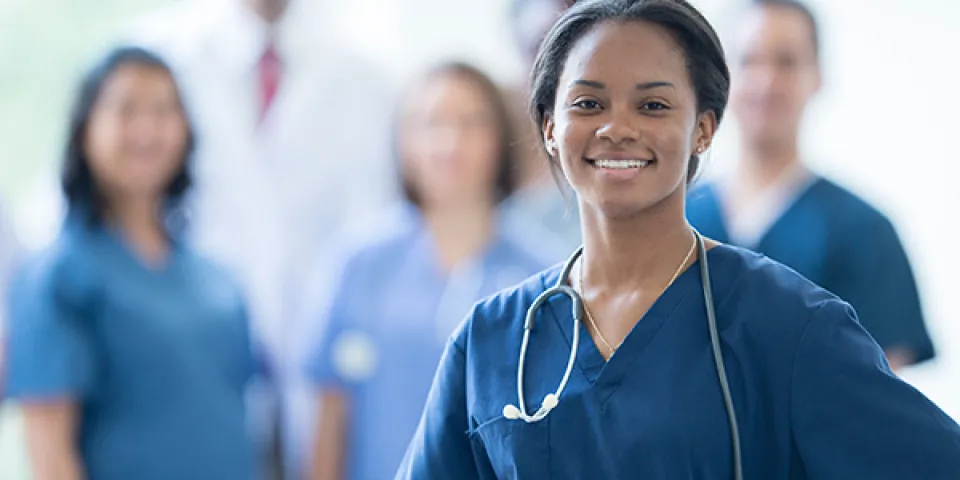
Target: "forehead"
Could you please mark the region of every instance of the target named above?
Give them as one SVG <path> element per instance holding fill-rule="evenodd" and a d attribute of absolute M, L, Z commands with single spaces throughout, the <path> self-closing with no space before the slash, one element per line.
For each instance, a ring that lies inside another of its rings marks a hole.
<path fill-rule="evenodd" d="M 464 74 L 445 72 L 426 78 L 415 88 L 410 91 L 405 102 L 407 114 L 418 115 L 427 115 L 441 111 L 450 111 L 473 110 L 487 108 L 490 101 L 478 82 Z"/>
<path fill-rule="evenodd" d="M 689 85 L 685 54 L 671 33 L 662 27 L 645 21 L 632 21 L 622 22 L 606 21 L 598 24 L 577 41 L 569 53 L 561 78 L 561 87 L 576 79 L 588 79 L 611 85 L 627 85 L 631 88 L 638 83 L 657 81 L 668 81 L 678 86 Z"/>
<path fill-rule="evenodd" d="M 165 70 L 161 68 L 147 65 L 127 64 L 118 67 L 105 78 L 102 88 L 102 95 L 114 95 L 134 91 L 138 92 L 147 90 L 152 92 L 175 93 L 175 88 L 171 75 Z"/>
<path fill-rule="evenodd" d="M 741 53 L 789 52 L 813 54 L 814 50 L 812 26 L 807 18 L 800 12 L 790 7 L 776 6 L 763 6 L 749 9 L 738 26 L 735 36 L 735 43 L 737 50 Z"/>

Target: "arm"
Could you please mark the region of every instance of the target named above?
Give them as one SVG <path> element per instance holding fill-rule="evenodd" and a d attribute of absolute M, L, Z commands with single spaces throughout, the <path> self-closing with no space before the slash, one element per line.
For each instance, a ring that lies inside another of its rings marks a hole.
<path fill-rule="evenodd" d="M 935 354 L 933 345 L 926 328 L 917 286 L 909 260 L 892 224 L 886 218 L 878 218 L 859 238 L 869 238 L 869 242 L 858 242 L 856 246 L 848 250 L 846 271 L 850 277 L 835 288 L 835 293 L 853 306 L 863 326 L 883 349 L 893 370 L 897 371 L 904 367 L 931 359 Z"/>
<path fill-rule="evenodd" d="M 450 342 L 439 365 L 420 423 L 394 480 L 468 480 L 480 478 L 467 433 L 469 422 L 466 406 L 466 357 L 464 351 L 454 342 Z"/>
<path fill-rule="evenodd" d="M 932 480 L 955 479 L 960 471 L 960 426 L 923 395 L 891 372 L 880 349 L 857 321 L 854 311 L 843 302 L 831 301 L 824 304 L 810 321 L 798 346 L 792 379 L 791 421 L 796 449 L 810 478 L 827 479 L 885 479 L 920 478 Z"/>
<path fill-rule="evenodd" d="M 9 398 L 21 404 L 24 415 L 27 442 L 35 478 L 39 480 L 82 480 L 85 476 L 77 445 L 80 403 L 93 392 L 96 379 L 94 352 L 81 319 L 55 293 L 55 282 L 49 272 L 32 268 L 22 273 L 12 285 L 8 306 L 10 311 L 7 349 L 5 386 Z"/>
<path fill-rule="evenodd" d="M 318 394 L 318 420 L 311 472 L 311 480 L 338 480 L 344 478 L 344 466 L 345 460 L 348 417 L 348 400 L 346 396 L 333 390 Z"/>
<path fill-rule="evenodd" d="M 76 405 L 69 401 L 58 401 L 47 403 L 28 403 L 22 406 L 27 445 L 30 456 L 34 480 L 84 480 L 82 465 L 75 448 L 76 428 L 78 416 Z"/>
<path fill-rule="evenodd" d="M 348 331 L 359 331 L 360 327 L 349 312 L 354 311 L 351 301 L 353 297 L 350 276 L 344 270 L 335 275 L 336 281 L 330 282 L 334 287 L 320 313 L 313 316 L 317 324 L 323 325 L 319 340 L 310 349 L 305 368 L 305 374 L 317 389 L 315 410 L 317 414 L 314 429 L 314 437 L 306 470 L 309 480 L 340 480 L 346 477 L 346 461 L 348 454 L 349 417 L 352 391 L 360 377 L 351 376 L 351 369 L 344 367 L 343 350 L 340 346 L 341 336 Z"/>

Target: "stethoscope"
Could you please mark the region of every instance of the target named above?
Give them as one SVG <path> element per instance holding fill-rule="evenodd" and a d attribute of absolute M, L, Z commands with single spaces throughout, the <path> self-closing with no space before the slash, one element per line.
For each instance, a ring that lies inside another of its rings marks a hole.
<path fill-rule="evenodd" d="M 520 351 L 517 380 L 519 407 L 508 403 L 503 409 L 503 416 L 509 420 L 522 420 L 528 423 L 540 422 L 558 405 L 560 396 L 565 388 L 573 370 L 579 345 L 581 318 L 583 310 L 582 299 L 574 289 L 564 283 L 569 277 L 576 260 L 581 256 L 583 248 L 579 247 L 567 260 L 555 285 L 538 296 L 527 311 L 524 326 L 524 333 Z M 556 391 L 545 396 L 539 409 L 532 416 L 527 413 L 524 397 L 524 368 L 530 336 L 534 326 L 536 315 L 541 306 L 551 298 L 560 294 L 568 296 L 572 300 L 573 336 L 570 353 L 565 372 Z M 741 446 L 735 413 L 720 346 L 706 250 L 703 239 L 699 233 L 694 230 L 700 264 L 700 273 L 713 354 L 729 424 L 733 453 L 734 475 L 735 480 L 742 480 Z"/>

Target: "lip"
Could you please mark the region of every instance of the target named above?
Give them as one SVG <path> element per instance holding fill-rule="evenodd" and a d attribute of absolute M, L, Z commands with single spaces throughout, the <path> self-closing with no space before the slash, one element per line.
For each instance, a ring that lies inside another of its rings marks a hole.
<path fill-rule="evenodd" d="M 645 170 L 655 168 L 657 164 L 656 160 L 643 158 L 637 155 L 619 154 L 604 154 L 593 157 L 584 157 L 584 160 L 600 179 L 617 183 L 631 181 L 643 174 Z M 632 168 L 605 168 L 597 166 L 596 161 L 601 159 L 606 160 L 637 160 L 649 163 L 645 166 Z"/>
<path fill-rule="evenodd" d="M 619 160 L 634 160 L 645 161 L 655 163 L 656 160 L 643 155 L 634 154 L 627 152 L 597 152 L 599 153 L 584 156 L 584 158 L 591 163 L 598 159 Z"/>

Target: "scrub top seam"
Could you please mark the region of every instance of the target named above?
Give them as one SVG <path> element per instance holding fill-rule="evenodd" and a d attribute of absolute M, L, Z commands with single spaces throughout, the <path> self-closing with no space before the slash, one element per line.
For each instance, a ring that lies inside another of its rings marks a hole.
<path fill-rule="evenodd" d="M 791 442 L 794 446 L 797 443 L 794 435 L 792 418 L 794 413 L 794 387 L 801 347 L 804 343 L 810 331 L 811 325 L 813 325 L 823 309 L 828 303 L 824 302 L 811 312 L 804 327 L 803 332 L 796 344 L 792 361 L 791 370 L 791 377 L 788 392 L 788 409 L 790 417 L 790 421 L 788 422 Z"/>

